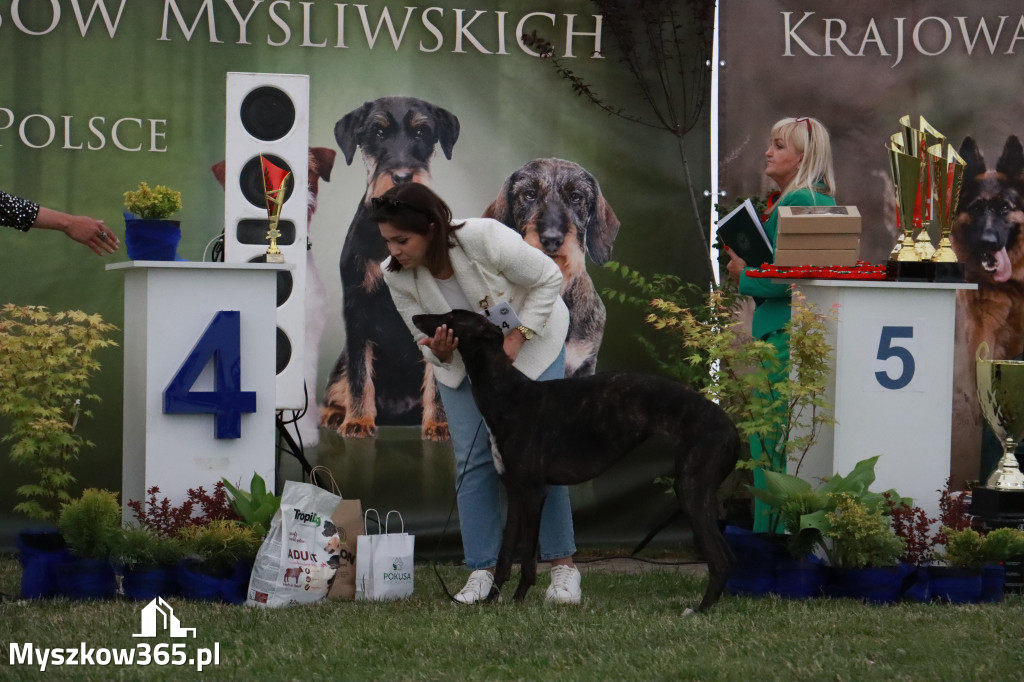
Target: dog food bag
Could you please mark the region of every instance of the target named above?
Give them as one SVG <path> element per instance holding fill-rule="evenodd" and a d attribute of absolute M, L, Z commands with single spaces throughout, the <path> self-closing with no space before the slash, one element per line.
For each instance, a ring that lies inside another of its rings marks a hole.
<path fill-rule="evenodd" d="M 282 495 L 280 508 L 272 519 L 271 528 L 258 553 L 250 579 L 246 603 L 253 606 L 275 607 L 320 601 L 327 595 L 338 563 L 330 558 L 337 555 L 337 531 L 330 519 L 341 500 L 339 496 L 314 485 L 302 482 L 286 481 Z"/>

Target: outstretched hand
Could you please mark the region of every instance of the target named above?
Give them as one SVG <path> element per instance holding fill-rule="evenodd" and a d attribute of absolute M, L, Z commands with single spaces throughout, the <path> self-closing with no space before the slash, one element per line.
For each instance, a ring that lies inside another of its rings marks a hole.
<path fill-rule="evenodd" d="M 458 346 L 458 340 L 454 335 L 454 331 L 447 328 L 447 325 L 442 325 L 435 330 L 434 336 L 429 336 L 419 340 L 419 344 L 429 347 L 436 357 L 443 362 L 449 362 Z"/>

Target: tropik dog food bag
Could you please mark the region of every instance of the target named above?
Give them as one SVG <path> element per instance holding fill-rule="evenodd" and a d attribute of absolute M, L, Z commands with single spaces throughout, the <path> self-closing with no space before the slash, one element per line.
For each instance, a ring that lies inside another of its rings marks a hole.
<path fill-rule="evenodd" d="M 312 484 L 286 480 L 282 496 L 280 508 L 273 517 L 270 530 L 257 555 L 248 587 L 247 605 L 275 607 L 320 601 L 327 595 L 337 567 L 338 545 L 337 531 L 330 518 L 341 501 L 341 497 Z"/>

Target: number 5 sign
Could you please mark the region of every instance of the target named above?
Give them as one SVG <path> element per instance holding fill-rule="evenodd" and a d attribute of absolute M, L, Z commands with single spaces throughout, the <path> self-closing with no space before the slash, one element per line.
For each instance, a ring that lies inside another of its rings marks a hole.
<path fill-rule="evenodd" d="M 149 488 L 156 485 L 175 505 L 185 500 L 188 488 L 211 487 L 223 477 L 233 482 L 247 484 L 255 472 L 274 485 L 276 362 L 276 270 L 294 268 L 290 265 L 201 263 L 140 261 L 108 265 L 109 269 L 125 271 L 124 360 L 124 438 L 122 497 L 126 500 L 143 500 Z"/>
<path fill-rule="evenodd" d="M 876 491 L 893 488 L 910 497 L 931 516 L 938 517 L 938 491 L 949 475 L 956 290 L 974 285 L 917 283 L 816 281 L 799 284 L 808 301 L 823 311 L 838 303 L 839 322 L 829 328 L 829 343 L 832 348 L 833 381 L 827 399 L 833 404 L 836 425 L 821 436 L 805 459 L 799 475 L 810 480 L 838 473 L 847 474 L 858 461 L 878 454 Z"/>

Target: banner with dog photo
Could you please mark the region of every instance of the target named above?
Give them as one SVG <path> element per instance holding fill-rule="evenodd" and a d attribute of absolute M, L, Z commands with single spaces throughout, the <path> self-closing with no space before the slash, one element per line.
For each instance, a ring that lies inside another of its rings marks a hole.
<path fill-rule="evenodd" d="M 862 216 L 861 258 L 877 264 L 885 261 L 897 237 L 895 202 L 886 144 L 904 114 L 916 123 L 920 115 L 945 136 L 967 163 L 952 246 L 979 290 L 958 292 L 951 469 L 954 486 L 984 477 L 995 465 L 999 446 L 982 448 L 982 423 L 973 381 L 974 352 L 980 342 L 987 341 L 997 359 L 1016 358 L 1024 349 L 1024 290 L 1019 283 L 1024 257 L 1020 231 L 1024 213 L 1019 194 L 1024 180 L 1024 151 L 1018 138 L 1024 134 L 1017 83 L 1024 74 L 1024 19 L 1019 4 L 1005 0 L 971 4 L 947 0 L 923 0 L 895 3 L 872 0 L 853 4 L 815 3 L 790 0 L 731 0 L 720 5 L 721 54 L 720 181 L 728 203 L 737 198 L 766 195 L 770 187 L 764 173 L 764 154 L 772 124 L 785 117 L 811 116 L 822 121 L 831 133 L 839 204 L 856 205 Z"/>
<path fill-rule="evenodd" d="M 0 189 L 52 208 L 102 219 L 124 240 L 123 194 L 143 181 L 182 192 L 180 258 L 209 260 L 225 224 L 225 188 L 239 180 L 225 175 L 227 72 L 301 74 L 309 76 L 308 249 L 305 334 L 291 342 L 306 349 L 308 408 L 300 428 L 307 455 L 332 469 L 345 496 L 403 510 L 411 531 L 428 541 L 442 526 L 453 496 L 451 450 L 428 390 L 424 416 L 423 368 L 406 328 L 397 324 L 387 292 L 369 285 L 384 249 L 365 214 L 366 200 L 396 182 L 426 182 L 451 204 L 456 217 L 495 216 L 558 260 L 566 277 L 565 297 L 574 313 L 569 365 L 574 373 L 621 368 L 656 370 L 633 336 L 644 331 L 644 311 L 600 297 L 600 289 L 624 284 L 601 265 L 614 258 L 637 270 L 702 281 L 708 272 L 706 241 L 709 177 L 706 46 L 690 36 L 709 33 L 709 5 L 679 1 L 673 5 L 684 56 L 695 64 L 683 88 L 689 107 L 660 124 L 624 63 L 610 22 L 590 0 L 437 2 L 429 4 L 172 0 L 145 3 L 126 0 L 0 3 L 0 57 L 8 68 L 0 84 Z M 1 301 L 94 312 L 123 327 L 123 277 L 104 270 L 106 263 L 127 259 L 124 249 L 104 260 L 52 230 L 0 230 Z M 580 538 L 636 540 L 674 508 L 656 479 L 670 470 L 670 455 L 652 446 L 621 468 L 576 492 Z M 100 397 L 77 430 L 95 444 L 73 468 L 80 485 L 118 489 L 122 443 L 122 351 L 103 349 L 92 387 Z M 25 477 L 19 470 L 0 481 L 0 495 L 10 500 Z M 22 522 L 0 509 L 0 539 Z M 637 512 L 627 519 L 598 502 L 609 498 Z M 284 455 L 281 476 L 298 480 L 302 469 Z M 539 57 L 549 41 L 555 60 Z"/>

